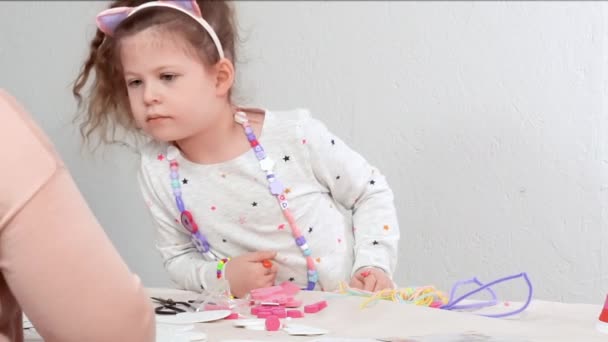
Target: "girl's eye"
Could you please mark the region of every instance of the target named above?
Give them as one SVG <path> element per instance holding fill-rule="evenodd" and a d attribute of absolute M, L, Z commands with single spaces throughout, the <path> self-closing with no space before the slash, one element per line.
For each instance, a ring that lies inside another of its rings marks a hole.
<path fill-rule="evenodd" d="M 127 83 L 129 87 L 135 87 L 141 85 L 141 80 L 130 80 L 132 81 L 128 81 L 128 83 Z"/>
<path fill-rule="evenodd" d="M 162 74 L 161 77 L 162 80 L 166 81 L 170 81 L 174 80 L 177 76 L 178 75 L 172 74 Z"/>

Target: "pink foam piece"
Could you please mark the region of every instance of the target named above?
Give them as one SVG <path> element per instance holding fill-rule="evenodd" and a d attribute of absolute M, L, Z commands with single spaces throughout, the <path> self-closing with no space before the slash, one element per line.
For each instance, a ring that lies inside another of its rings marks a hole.
<path fill-rule="evenodd" d="M 283 292 L 283 288 L 280 286 L 273 286 L 271 287 L 261 288 L 255 289 L 250 291 L 251 298 L 255 300 L 256 299 L 263 299 L 275 294 L 277 294 Z"/>
<path fill-rule="evenodd" d="M 286 310 L 283 308 L 279 309 L 276 309 L 272 310 L 272 314 L 280 318 L 285 318 L 286 316 Z"/>
<path fill-rule="evenodd" d="M 296 318 L 301 318 L 304 316 L 302 312 L 303 311 L 297 310 L 288 310 L 286 311 L 287 317 Z"/>
<path fill-rule="evenodd" d="M 290 281 L 286 281 L 280 284 L 280 285 L 283 289 L 283 291 L 286 295 L 291 296 L 295 296 L 300 290 L 299 286 Z"/>
<path fill-rule="evenodd" d="M 265 326 L 267 331 L 278 331 L 281 325 L 279 318 L 276 316 L 269 316 L 271 317 L 267 317 L 265 321 Z"/>
<path fill-rule="evenodd" d="M 301 300 L 293 299 L 292 300 L 286 303 L 285 306 L 288 308 L 296 308 L 300 306 L 301 306 L 302 302 Z"/>
<path fill-rule="evenodd" d="M 235 312 L 234 312 L 229 315 L 230 316 L 225 317 L 225 319 L 229 320 L 233 319 L 237 319 L 239 318 L 239 314 Z"/>
<path fill-rule="evenodd" d="M 319 310 L 319 308 L 317 304 L 315 303 L 316 304 L 312 304 L 304 306 L 304 312 L 307 313 L 317 313 Z"/>
<path fill-rule="evenodd" d="M 260 307 L 258 306 L 254 306 L 256 307 L 251 307 L 251 311 L 250 311 L 252 315 L 257 315 L 260 311 Z"/>
<path fill-rule="evenodd" d="M 258 318 L 267 318 L 271 316 L 272 316 L 272 312 L 268 311 L 264 311 L 262 312 L 258 312 L 257 317 Z"/>
<path fill-rule="evenodd" d="M 271 306 L 263 305 L 258 307 L 260 312 L 265 311 L 272 311 L 276 309 L 284 309 L 284 306 L 277 305 Z"/>
<path fill-rule="evenodd" d="M 321 309 L 322 310 L 328 306 L 327 302 L 324 299 L 323 301 L 317 302 L 316 304 L 318 307 L 320 312 Z"/>
<path fill-rule="evenodd" d="M 285 312 L 285 309 L 281 307 L 282 308 L 275 308 L 271 310 L 274 313 L 272 314 L 279 312 Z"/>
<path fill-rule="evenodd" d="M 284 295 L 280 295 L 273 298 L 273 301 L 282 305 L 284 305 L 288 302 L 292 300 L 292 298 Z"/>

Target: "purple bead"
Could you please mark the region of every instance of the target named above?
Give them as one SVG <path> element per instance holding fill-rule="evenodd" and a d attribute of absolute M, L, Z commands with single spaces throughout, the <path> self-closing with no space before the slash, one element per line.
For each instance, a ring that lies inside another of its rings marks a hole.
<path fill-rule="evenodd" d="M 258 145 L 254 147 L 254 151 L 257 152 L 261 152 L 263 151 L 263 147 L 262 149 L 261 145 Z"/>
<path fill-rule="evenodd" d="M 177 171 L 172 171 L 171 174 L 171 179 L 175 179 L 179 178 L 179 175 Z"/>
<path fill-rule="evenodd" d="M 202 242 L 203 252 L 203 253 L 207 253 L 210 249 L 210 245 L 207 240 L 206 240 Z"/>
<path fill-rule="evenodd" d="M 173 191 L 174 196 L 176 196 L 177 197 L 182 195 L 182 193 L 181 188 L 174 188 Z"/>
<path fill-rule="evenodd" d="M 271 182 L 269 187 L 272 194 L 276 196 L 280 195 L 284 191 L 284 187 L 282 183 L 278 180 L 273 181 L 275 182 Z"/>
<path fill-rule="evenodd" d="M 176 196 L 176 203 L 178 208 L 180 212 L 183 212 L 185 210 L 185 206 L 181 197 L 180 196 Z"/>
<path fill-rule="evenodd" d="M 265 152 L 263 150 L 261 151 L 256 151 L 255 154 L 258 160 L 263 160 L 266 156 Z"/>
<path fill-rule="evenodd" d="M 306 243 L 306 239 L 302 236 L 300 236 L 296 238 L 296 242 L 297 246 L 301 246 Z"/>
<path fill-rule="evenodd" d="M 245 132 L 248 136 L 248 134 L 253 134 L 254 132 L 252 128 L 250 127 L 252 126 L 246 126 L 245 128 Z"/>
<path fill-rule="evenodd" d="M 205 253 L 209 251 L 210 247 L 210 245 L 208 241 L 204 235 L 199 232 L 201 231 L 198 231 L 194 234 L 193 234 L 196 239 L 200 242 L 200 246 L 202 250 L 203 253 Z"/>
<path fill-rule="evenodd" d="M 312 291 L 314 289 L 315 285 L 315 283 L 310 281 L 309 281 L 306 289 L 309 291 Z"/>
<path fill-rule="evenodd" d="M 249 141 L 257 140 L 256 139 L 256 138 L 255 134 L 251 133 L 252 134 L 248 134 L 246 135 Z"/>

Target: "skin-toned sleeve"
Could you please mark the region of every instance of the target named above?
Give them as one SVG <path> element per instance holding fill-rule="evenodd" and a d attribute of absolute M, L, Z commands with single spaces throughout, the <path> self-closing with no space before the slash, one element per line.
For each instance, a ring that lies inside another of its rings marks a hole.
<path fill-rule="evenodd" d="M 3 157 L 0 166 L 0 271 L 12 295 L 46 342 L 97 341 L 155 341 L 155 319 L 151 304 L 138 277 L 130 271 L 97 221 L 48 139 L 14 98 L 0 90 L 0 144 L 3 148 Z"/>

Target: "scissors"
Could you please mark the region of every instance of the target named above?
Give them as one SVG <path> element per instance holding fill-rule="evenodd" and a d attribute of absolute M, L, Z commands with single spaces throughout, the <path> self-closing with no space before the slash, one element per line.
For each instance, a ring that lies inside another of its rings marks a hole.
<path fill-rule="evenodd" d="M 155 313 L 161 315 L 174 315 L 185 312 L 189 311 L 193 311 L 194 307 L 190 304 L 195 302 L 192 299 L 187 302 L 181 301 L 175 301 L 170 298 L 166 299 L 155 297 L 150 298 L 155 302 L 161 304 L 161 305 L 155 308 Z"/>

